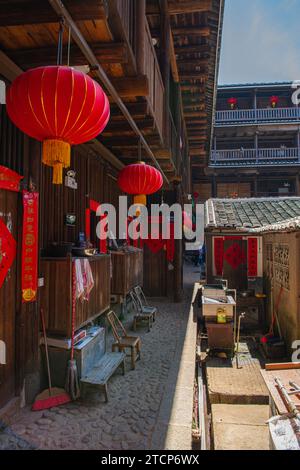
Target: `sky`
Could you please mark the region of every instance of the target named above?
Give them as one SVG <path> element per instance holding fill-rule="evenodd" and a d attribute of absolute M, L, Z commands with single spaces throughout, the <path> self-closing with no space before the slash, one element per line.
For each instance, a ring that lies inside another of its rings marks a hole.
<path fill-rule="evenodd" d="M 225 11 L 222 42 L 219 84 L 287 81 L 300 80 L 300 28 L 299 24 L 300 14 L 300 0 L 225 0 Z"/>

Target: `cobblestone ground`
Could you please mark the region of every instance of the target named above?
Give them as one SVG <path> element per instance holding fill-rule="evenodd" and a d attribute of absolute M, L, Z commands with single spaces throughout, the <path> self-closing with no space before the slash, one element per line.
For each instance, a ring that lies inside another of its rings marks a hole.
<path fill-rule="evenodd" d="M 109 391 L 109 401 L 106 405 L 103 400 L 103 395 L 98 392 L 86 394 L 86 400 L 76 402 L 50 410 L 41 412 L 32 412 L 28 407 L 22 410 L 16 421 L 8 427 L 0 428 L 0 449 L 82 449 L 105 450 L 150 449 L 153 433 L 166 386 L 176 379 L 168 376 L 169 370 L 178 347 L 181 347 L 190 306 L 193 284 L 199 277 L 198 270 L 189 266 L 185 273 L 185 280 L 184 301 L 179 304 L 151 301 L 159 308 L 159 314 L 150 334 L 142 328 L 138 332 L 142 340 L 142 358 L 137 363 L 136 370 L 131 372 L 129 359 L 127 364 L 125 377 L 117 373 L 111 378 L 108 385 Z M 125 326 L 129 329 L 131 325 L 131 319 L 128 315 Z"/>

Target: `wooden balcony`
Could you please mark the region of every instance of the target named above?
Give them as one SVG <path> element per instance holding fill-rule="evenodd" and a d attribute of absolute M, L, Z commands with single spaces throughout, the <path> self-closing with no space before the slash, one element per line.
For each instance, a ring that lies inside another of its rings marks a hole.
<path fill-rule="evenodd" d="M 211 151 L 210 167 L 217 167 L 238 168 L 245 167 L 274 166 L 289 166 L 291 165 L 296 166 L 300 165 L 300 149 L 296 148 L 273 148 L 263 149 L 258 149 L 217 150 Z"/>
<path fill-rule="evenodd" d="M 217 111 L 215 117 L 215 126 L 228 126 L 235 125 L 256 124 L 279 123 L 288 123 L 286 122 L 296 123 L 300 122 L 300 108 L 296 107 L 291 107 L 287 108 L 275 108 L 247 109 Z"/>

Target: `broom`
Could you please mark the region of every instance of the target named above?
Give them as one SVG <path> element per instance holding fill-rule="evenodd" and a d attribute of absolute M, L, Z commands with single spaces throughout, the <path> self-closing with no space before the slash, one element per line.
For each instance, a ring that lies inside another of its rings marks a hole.
<path fill-rule="evenodd" d="M 71 357 L 68 364 L 65 387 L 66 391 L 71 395 L 72 401 L 78 399 L 80 395 L 80 390 L 78 378 L 78 374 L 76 361 L 74 358 L 74 347 L 75 325 L 76 299 L 76 278 L 75 265 L 73 262 L 72 269 L 72 338 L 71 353 Z"/>
<path fill-rule="evenodd" d="M 33 411 L 39 411 L 59 406 L 67 403 L 71 401 L 70 396 L 63 389 L 57 388 L 52 388 L 52 384 L 51 377 L 48 347 L 46 332 L 44 314 L 43 310 L 41 308 L 41 317 L 45 349 L 46 359 L 48 379 L 48 384 L 49 388 L 40 393 L 36 398 L 32 408 Z"/>

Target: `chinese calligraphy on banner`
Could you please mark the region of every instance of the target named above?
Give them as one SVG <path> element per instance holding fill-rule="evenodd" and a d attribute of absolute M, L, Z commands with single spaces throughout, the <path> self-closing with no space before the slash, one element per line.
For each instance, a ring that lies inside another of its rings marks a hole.
<path fill-rule="evenodd" d="M 34 193 L 23 191 L 23 228 L 22 251 L 22 301 L 25 303 L 36 301 L 38 284 L 38 271 L 37 273 L 38 265 L 38 193 Z"/>

